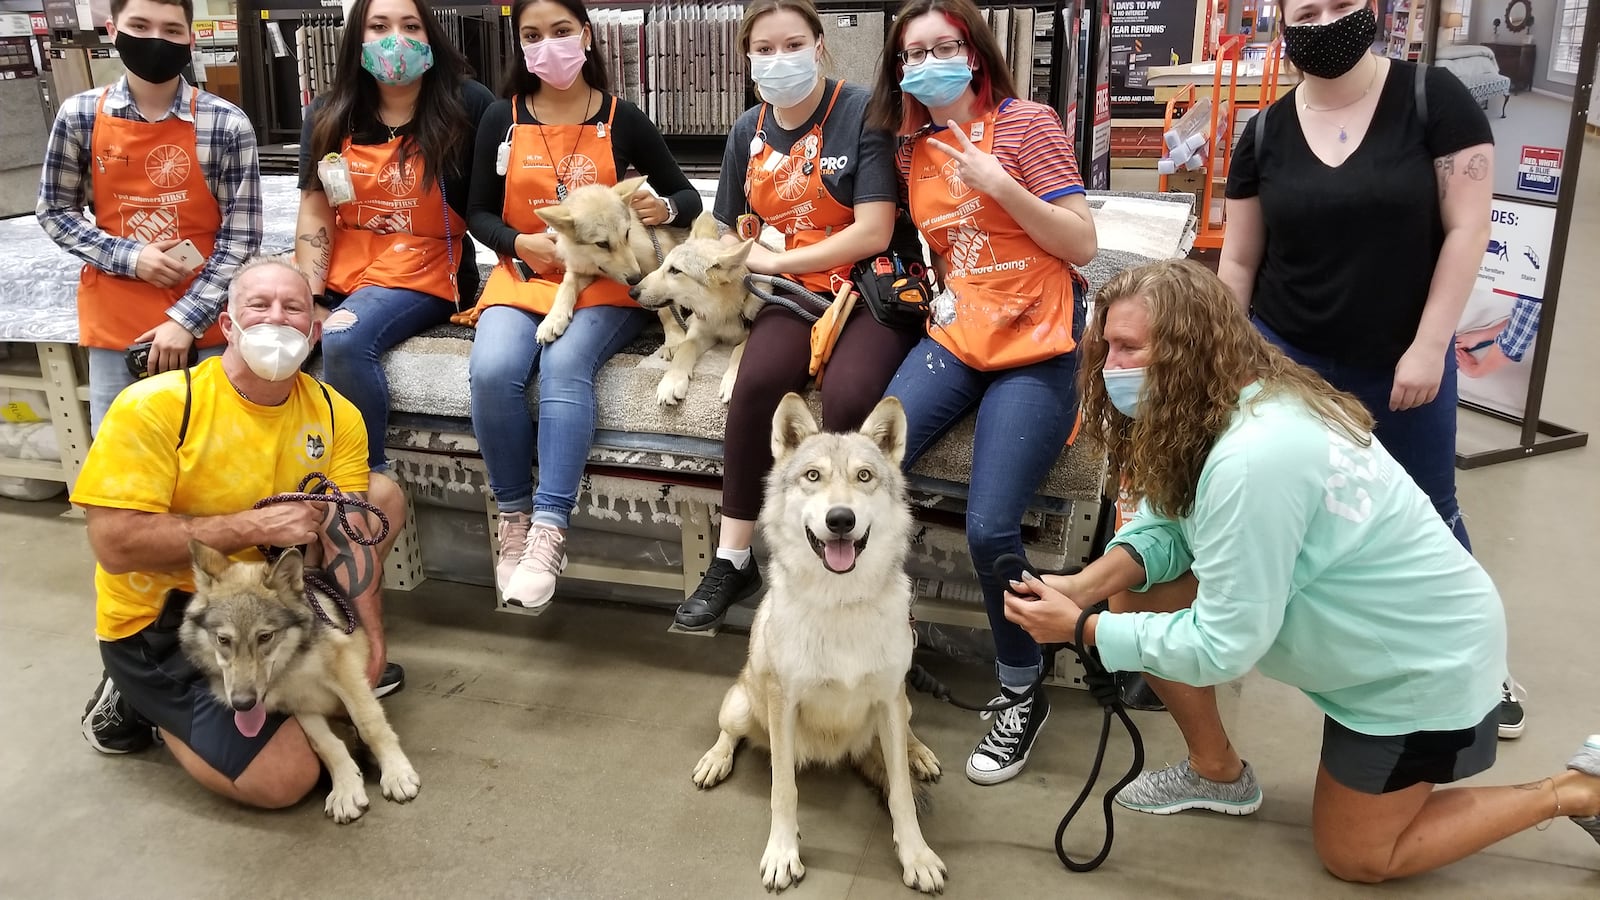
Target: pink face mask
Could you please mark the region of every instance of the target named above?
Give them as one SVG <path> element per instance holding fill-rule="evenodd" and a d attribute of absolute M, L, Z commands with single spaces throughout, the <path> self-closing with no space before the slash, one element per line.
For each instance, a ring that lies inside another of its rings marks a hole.
<path fill-rule="evenodd" d="M 581 34 L 558 38 L 549 38 L 522 46 L 528 71 L 553 87 L 563 90 L 571 86 L 576 80 L 586 60 Z"/>

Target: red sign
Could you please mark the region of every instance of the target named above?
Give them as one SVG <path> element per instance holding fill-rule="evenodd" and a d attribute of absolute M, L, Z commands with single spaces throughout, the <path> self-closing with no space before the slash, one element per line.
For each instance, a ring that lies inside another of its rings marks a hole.
<path fill-rule="evenodd" d="M 47 17 L 41 13 L 30 13 L 30 23 L 32 32 L 36 35 L 49 35 L 50 31 Z"/>
<path fill-rule="evenodd" d="M 1519 190 L 1553 196 L 1558 195 L 1562 172 L 1564 151 L 1558 148 L 1531 146 L 1523 145 L 1518 167 L 1517 186 Z"/>

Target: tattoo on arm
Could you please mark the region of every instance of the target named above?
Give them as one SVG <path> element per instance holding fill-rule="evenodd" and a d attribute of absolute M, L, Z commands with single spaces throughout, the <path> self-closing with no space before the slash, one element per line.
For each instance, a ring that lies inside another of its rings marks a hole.
<path fill-rule="evenodd" d="M 314 264 L 315 271 L 318 276 L 325 276 L 329 269 L 331 262 L 331 251 L 332 241 L 327 228 L 323 226 L 318 228 L 315 232 L 298 235 L 297 240 L 305 243 L 317 251 Z"/>
<path fill-rule="evenodd" d="M 1455 170 L 1455 163 L 1454 156 L 1437 158 L 1434 162 L 1437 177 L 1439 194 L 1441 201 L 1445 198 L 1448 188 L 1448 183 Z"/>
<path fill-rule="evenodd" d="M 381 573 L 375 547 L 368 547 L 351 540 L 338 523 L 336 508 L 330 504 L 324 524 L 327 545 L 331 547 L 332 556 L 324 561 L 325 572 L 351 601 L 369 592 L 380 582 Z M 368 513 L 352 509 L 348 515 L 359 530 L 368 536 L 375 534 L 374 523 Z M 350 495 L 366 501 L 367 493 L 360 492 Z"/>
<path fill-rule="evenodd" d="M 1475 154 L 1468 162 L 1465 171 L 1468 176 L 1476 181 L 1481 181 L 1488 177 L 1489 171 L 1489 163 L 1487 155 L 1480 152 Z"/>

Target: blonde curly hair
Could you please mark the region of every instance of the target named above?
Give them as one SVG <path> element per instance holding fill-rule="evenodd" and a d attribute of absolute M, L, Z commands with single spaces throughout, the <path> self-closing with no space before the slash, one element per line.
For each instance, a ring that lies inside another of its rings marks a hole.
<path fill-rule="evenodd" d="M 1131 498 L 1147 501 L 1155 513 L 1177 519 L 1192 512 L 1201 470 L 1217 437 L 1227 428 L 1240 404 L 1240 388 L 1254 380 L 1263 383 L 1260 398 L 1289 395 L 1297 398 L 1328 425 L 1362 446 L 1370 444 L 1373 418 L 1354 396 L 1334 389 L 1316 373 L 1292 361 L 1253 327 L 1230 290 L 1207 268 L 1185 259 L 1150 264 L 1118 274 L 1098 294 L 1095 310 L 1081 342 L 1080 381 L 1085 435 L 1106 447 L 1112 474 Z M 1109 308 L 1123 302 L 1144 302 L 1149 319 L 1149 356 L 1137 420 L 1124 415 L 1109 402 L 1102 376 L 1109 350 L 1103 333 Z"/>

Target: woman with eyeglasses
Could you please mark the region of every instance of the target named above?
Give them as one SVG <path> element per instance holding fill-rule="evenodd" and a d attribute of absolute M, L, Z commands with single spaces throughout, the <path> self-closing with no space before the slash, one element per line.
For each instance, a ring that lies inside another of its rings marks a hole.
<path fill-rule="evenodd" d="M 969 547 L 993 632 L 1002 698 L 1013 699 L 1034 683 L 1042 667 L 1040 648 L 1026 632 L 1005 619 L 1003 584 L 992 571 L 1003 554 L 1022 554 L 1021 522 L 1032 497 L 1072 433 L 1077 413 L 1077 340 L 1083 328 L 1085 279 L 1072 266 L 1086 264 L 1097 251 L 1096 231 L 1071 144 L 1057 115 L 1049 107 L 1016 98 L 1009 68 L 981 13 L 970 0 L 910 0 L 896 13 L 867 124 L 906 135 L 898 160 L 913 220 L 932 251 L 943 289 L 935 301 L 926 337 L 912 350 L 887 390 L 904 404 L 908 422 L 906 468 L 911 467 L 951 426 L 975 410 L 977 415 L 966 523 Z M 994 716 L 992 727 L 967 760 L 967 776 L 977 784 L 996 784 L 1018 775 L 1050 710 L 1042 692 Z"/>
<path fill-rule="evenodd" d="M 701 211 L 701 199 L 670 154 L 659 131 L 636 106 L 610 94 L 596 36 L 582 0 L 518 0 L 512 10 L 522 52 L 512 60 L 499 100 L 485 113 L 478 135 L 470 224 L 474 234 L 502 258 L 484 289 L 469 366 L 473 425 L 499 512 L 496 584 L 507 603 L 538 611 L 549 605 L 566 562 L 565 540 L 596 425 L 595 377 L 601 366 L 635 338 L 654 317 L 629 297 L 627 284 L 599 279 L 580 294 L 571 323 L 547 344 L 538 335 L 564 275 L 552 236 L 535 211 L 562 202 L 570 190 L 589 184 L 616 185 L 631 167 L 647 177 L 652 191 L 641 189 L 628 198 L 644 225 L 688 225 Z M 537 372 L 537 428 L 529 413 L 527 393 Z M 535 457 L 540 470 L 537 487 L 531 478 Z"/>
<path fill-rule="evenodd" d="M 735 245 L 769 225 L 784 235 L 781 251 L 754 244 L 745 260 L 752 273 L 787 276 L 830 298 L 857 261 L 879 256 L 893 243 L 911 260 L 921 256 L 908 223 L 897 236 L 897 187 L 891 134 L 863 126 L 870 93 L 865 88 L 826 78 L 822 22 L 811 0 L 757 0 L 747 5 L 738 40 L 762 103 L 741 115 L 727 141 L 714 213 L 727 241 Z M 717 551 L 696 591 L 677 609 L 676 625 L 692 632 L 716 628 L 732 604 L 755 595 L 763 585 L 751 548 L 762 498 L 764 476 L 773 463 L 769 438 L 774 412 L 785 393 L 804 390 L 809 378 L 811 322 L 783 307 L 768 304 L 753 322 L 729 405 L 725 431 L 722 506 Z M 888 328 L 863 309 L 849 317 L 833 349 L 822 388 L 823 427 L 832 432 L 859 428 L 917 336 L 910 330 Z"/>

